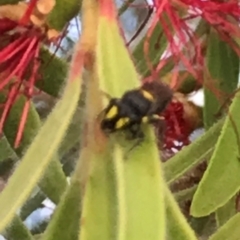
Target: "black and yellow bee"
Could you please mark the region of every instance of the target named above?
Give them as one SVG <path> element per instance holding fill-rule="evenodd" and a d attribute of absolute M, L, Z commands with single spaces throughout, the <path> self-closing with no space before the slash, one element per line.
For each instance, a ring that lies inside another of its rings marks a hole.
<path fill-rule="evenodd" d="M 131 138 L 143 138 L 144 135 L 141 129 L 141 124 L 151 124 L 159 121 L 165 119 L 160 115 L 171 100 L 173 95 L 172 90 L 166 85 L 162 83 L 154 82 L 147 82 L 139 88 L 135 89 L 125 92 L 121 98 L 112 98 L 109 102 L 108 106 L 104 109 L 103 113 L 103 117 L 101 123 L 101 129 L 107 133 L 111 133 L 122 130 L 127 130 L 131 134 Z"/>

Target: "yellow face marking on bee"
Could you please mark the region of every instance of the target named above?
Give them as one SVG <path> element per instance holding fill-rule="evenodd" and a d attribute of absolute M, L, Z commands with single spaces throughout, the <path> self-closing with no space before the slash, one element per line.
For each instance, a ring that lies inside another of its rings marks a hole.
<path fill-rule="evenodd" d="M 154 97 L 152 96 L 153 95 L 148 92 L 144 90 L 141 90 L 142 93 L 144 97 L 150 101 L 154 101 Z"/>
<path fill-rule="evenodd" d="M 115 117 L 117 115 L 118 111 L 118 107 L 114 105 L 115 106 L 112 106 L 106 114 L 105 119 L 111 119 Z"/>
<path fill-rule="evenodd" d="M 128 117 L 124 117 L 126 118 L 121 118 L 117 121 L 115 125 L 115 129 L 119 129 L 126 125 L 130 120 Z"/>
<path fill-rule="evenodd" d="M 145 117 L 142 117 L 142 123 L 148 123 L 149 122 L 149 118 L 147 116 L 143 116 Z"/>

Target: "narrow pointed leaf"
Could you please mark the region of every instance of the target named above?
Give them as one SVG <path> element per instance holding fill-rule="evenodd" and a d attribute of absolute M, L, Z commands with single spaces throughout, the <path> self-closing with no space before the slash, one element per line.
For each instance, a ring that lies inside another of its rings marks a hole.
<path fill-rule="evenodd" d="M 82 85 L 82 90 L 81 95 L 79 101 L 78 107 L 74 115 L 71 123 L 65 137 L 62 142 L 59 151 L 59 155 L 62 156 L 73 147 L 76 143 L 80 141 L 81 137 L 81 133 L 83 133 L 84 126 L 84 122 L 86 109 L 86 85 L 84 85 L 83 87 Z"/>
<path fill-rule="evenodd" d="M 36 87 L 37 87 L 41 90 L 54 97 L 58 97 L 61 92 L 62 89 L 66 80 L 67 75 L 67 71 L 69 67 L 68 64 L 61 59 L 56 56 L 52 56 L 54 55 L 47 49 L 43 47 L 40 52 L 40 58 L 43 59 L 44 64 L 41 64 L 39 70 L 41 78 L 40 81 L 36 81 Z"/>
<path fill-rule="evenodd" d="M 217 226 L 219 227 L 223 225 L 232 217 L 237 213 L 236 206 L 236 198 L 235 196 L 231 198 L 223 207 L 219 208 L 216 212 L 216 218 Z"/>
<path fill-rule="evenodd" d="M 40 207 L 41 203 L 46 199 L 46 196 L 39 190 L 35 195 L 26 201 L 21 209 L 20 213 L 20 217 L 23 221 L 24 220 L 35 210 Z"/>
<path fill-rule="evenodd" d="M 70 1 L 66 0 L 58 0 L 55 5 L 52 11 L 47 16 L 47 20 L 48 24 L 50 27 L 59 31 L 63 30 L 63 29 L 69 21 L 75 17 L 80 12 L 82 0 L 74 0 Z"/>
<path fill-rule="evenodd" d="M 229 44 L 219 38 L 219 35 L 212 29 L 209 36 L 207 48 L 207 64 L 210 75 L 210 80 L 207 74 L 205 78 L 204 91 L 205 100 L 204 109 L 204 125 L 207 130 L 216 120 L 216 115 L 220 109 L 221 105 L 225 102 L 224 94 L 229 94 L 233 92 L 236 88 L 238 83 L 239 58 L 233 49 L 229 45 Z M 216 97 L 216 91 L 222 92 L 221 96 Z"/>
<path fill-rule="evenodd" d="M 189 225 L 186 220 L 173 196 L 169 190 L 166 185 L 165 190 L 165 198 L 166 206 L 167 226 L 167 239 L 170 240 L 197 240 L 197 238 L 194 232 Z"/>
<path fill-rule="evenodd" d="M 174 196 L 175 198 L 178 203 L 181 202 L 188 200 L 191 200 L 197 188 L 197 185 L 193 185 L 195 186 L 179 191 L 174 194 Z"/>
<path fill-rule="evenodd" d="M 47 228 L 44 233 L 44 236 L 40 239 L 45 240 L 53 240 L 57 239 L 72 240 L 77 240 L 79 231 L 80 221 L 80 217 L 81 195 L 81 190 L 80 192 L 81 187 L 79 177 L 75 174 L 69 186 L 56 209 L 52 218 Z"/>
<path fill-rule="evenodd" d="M 128 153 L 127 159 L 123 159 L 125 167 L 125 181 L 127 221 L 127 233 L 126 238 L 127 240 L 164 239 L 165 233 L 165 215 L 164 188 L 163 174 L 161 168 L 157 146 L 155 144 L 155 136 L 151 130 L 146 128 L 145 133 L 146 134 L 144 143 L 137 147 L 132 152 L 128 154 L 129 148 L 129 145 L 134 143 L 129 142 L 123 150 L 124 156 Z"/>
<path fill-rule="evenodd" d="M 195 232 L 198 236 L 202 236 L 203 237 L 211 235 L 212 233 L 216 231 L 216 224 L 215 219 L 213 215 L 209 215 L 209 216 L 199 218 L 195 218 L 191 216 L 188 220 L 188 221 L 190 225 L 195 231 Z"/>
<path fill-rule="evenodd" d="M 117 206 L 115 189 L 116 189 L 113 163 L 111 158 L 109 152 L 105 152 L 96 154 L 90 154 L 90 151 L 86 149 L 88 157 L 88 160 L 91 161 L 91 170 L 88 182 L 87 182 L 85 195 L 84 196 L 83 207 L 81 219 L 81 223 L 80 238 L 78 239 L 85 240 L 89 240 L 100 239 L 111 240 L 115 239 L 116 223 Z"/>
<path fill-rule="evenodd" d="M 0 162 L 7 159 L 9 157 L 14 155 L 15 154 L 13 150 L 7 140 L 5 136 L 2 136 L 0 139 Z"/>
<path fill-rule="evenodd" d="M 188 146 L 185 147 L 180 151 L 173 157 L 163 164 L 164 168 L 165 177 L 167 182 L 170 183 L 172 182 L 181 176 L 186 172 L 192 168 L 201 161 L 210 156 L 211 156 L 212 152 L 220 134 L 223 123 L 223 120 L 221 120 L 217 123 L 199 138 Z"/>
<path fill-rule="evenodd" d="M 79 235 L 80 227 L 80 220 L 83 195 L 81 177 L 82 179 L 82 159 L 84 156 L 84 149 L 80 149 L 81 153 L 80 158 L 78 162 L 72 177 L 70 184 L 57 207 L 51 220 L 41 240 L 53 240 L 57 239 L 72 240 L 77 240 Z M 67 137 L 69 139 L 73 134 L 80 135 L 75 137 L 79 139 L 84 131 L 83 130 L 83 120 L 85 117 L 85 113 L 84 115 L 82 110 L 80 113 L 77 109 L 73 118 L 72 123 L 65 138 Z M 68 149 L 68 144 L 66 143 L 61 145 L 61 151 Z M 82 89 L 82 94 L 84 91 L 84 98 L 86 94 L 84 90 Z M 75 132 L 73 132 L 74 129 L 71 129 L 71 127 L 75 127 Z M 81 125 L 82 126 L 75 126 L 77 123 Z M 90 78 L 86 80 L 89 82 Z M 71 136 L 67 136 L 68 133 Z M 66 226 L 66 222 L 68 223 Z M 89 159 L 86 160 L 89 161 Z"/>
<path fill-rule="evenodd" d="M 55 155 L 49 165 L 43 177 L 39 183 L 40 187 L 53 202 L 57 203 L 61 196 L 64 191 L 67 184 L 65 176 L 62 170 L 61 164 L 58 159 Z M 30 107 L 27 120 L 24 128 L 24 132 L 22 140 L 20 145 L 15 151 L 20 159 L 28 147 L 39 130 L 41 125 L 41 122 L 39 116 L 34 107 L 31 103 Z M 4 132 L 7 139 L 13 148 L 19 123 L 21 118 L 23 107 L 27 100 L 25 97 L 21 96 L 14 104 L 11 109 L 7 118 L 7 120 L 4 126 Z"/>
<path fill-rule="evenodd" d="M 209 165 L 205 173 L 193 198 L 193 201 L 191 207 L 191 214 L 196 217 L 199 217 L 208 215 L 224 205 L 235 195 L 240 188 L 240 177 L 239 179 L 240 166 L 239 155 L 240 157 L 239 148 L 239 141 L 240 123 L 238 120 L 239 116 L 240 94 L 239 91 L 234 98 L 229 111 L 229 115 L 225 121 L 222 131 L 217 143 L 216 143 L 214 152 L 210 160 Z M 220 192 L 219 189 L 224 189 Z"/>
<path fill-rule="evenodd" d="M 120 35 L 118 27 L 115 22 L 107 17 L 103 17 L 99 19 L 98 39 L 97 52 L 97 68 L 100 79 L 100 86 L 106 90 L 112 95 L 113 93 L 115 97 L 120 97 L 124 92 L 128 90 L 136 87 L 140 84 L 139 80 L 138 75 L 128 53 L 126 48 L 125 48 L 123 40 Z"/>
<path fill-rule="evenodd" d="M 23 96 L 20 96 L 15 102 L 11 108 L 5 123 L 4 125 L 4 129 L 3 130 L 6 137 L 11 146 L 14 148 L 14 144 L 19 125 L 20 120 L 21 122 L 22 112 L 25 104 L 28 99 Z M 30 106 L 26 123 L 24 127 L 24 130 L 22 138 L 19 146 L 15 150 L 19 157 L 21 157 L 26 149 L 32 141 L 35 136 L 37 133 L 41 125 L 41 122 L 38 114 L 33 104 L 31 102 Z"/>
<path fill-rule="evenodd" d="M 131 141 L 120 146 L 124 149 L 112 148 L 113 156 L 112 162 L 115 162 L 116 193 L 118 205 L 116 211 L 116 220 L 112 222 L 111 228 L 113 228 L 116 221 L 118 229 L 122 229 L 121 234 L 117 234 L 116 238 L 110 239 L 129 240 L 164 239 L 165 233 L 163 185 L 161 168 L 158 151 L 155 142 L 153 132 L 145 129 L 146 137 L 143 143 L 129 154 L 129 146 L 135 142 Z M 119 33 L 118 27 L 111 11 L 109 4 L 108 12 L 103 11 L 104 13 L 99 19 L 98 34 L 97 57 L 97 67 L 101 89 L 115 97 L 121 97 L 125 91 L 135 88 L 139 86 L 139 78 L 122 39 Z M 107 7 L 108 1 L 102 1 L 102 8 Z M 114 209 L 114 202 L 111 202 L 111 208 Z M 122 163 L 124 167 L 124 172 L 122 172 Z M 115 139 L 118 143 L 121 139 Z M 125 204 L 126 209 L 122 208 Z"/>
<path fill-rule="evenodd" d="M 21 239 L 22 240 L 32 240 L 34 239 L 31 233 L 27 228 L 22 221 L 19 216 L 15 216 L 12 222 L 8 228 L 7 227 L 5 234 L 3 235 L 7 238 L 5 239 L 17 240 Z"/>
<path fill-rule="evenodd" d="M 217 231 L 217 232 L 210 237 L 209 240 L 224 240 L 228 239 L 235 240 L 239 240 L 240 232 L 239 224 L 240 222 L 240 214 L 238 213 L 233 217 L 226 223 L 220 228 Z"/>
<path fill-rule="evenodd" d="M 14 174 L 10 179 L 7 186 L 0 195 L 0 205 L 5 207 L 0 209 L 0 231 L 10 222 L 18 208 L 21 206 L 30 194 L 36 184 L 40 179 L 57 149 L 64 135 L 75 110 L 77 105 L 81 84 L 78 78 L 74 80 L 68 83 L 66 87 L 62 98 L 56 106 L 52 113 L 51 113 L 43 126 L 26 152 L 26 153 Z"/>
<path fill-rule="evenodd" d="M 52 158 L 44 174 L 42 179 L 40 179 L 39 186 L 41 189 L 46 195 L 50 200 L 57 204 L 59 201 L 67 186 L 67 182 L 66 177 L 62 169 L 62 166 L 56 153 Z"/>

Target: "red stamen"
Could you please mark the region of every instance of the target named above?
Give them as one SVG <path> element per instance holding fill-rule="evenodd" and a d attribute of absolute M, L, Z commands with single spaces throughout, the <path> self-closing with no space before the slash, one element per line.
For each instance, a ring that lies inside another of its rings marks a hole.
<path fill-rule="evenodd" d="M 168 106 L 166 110 L 164 111 L 163 115 L 165 118 L 166 125 L 166 129 L 164 135 L 163 145 L 163 149 L 170 151 L 176 150 L 180 150 L 183 146 L 187 145 L 190 143 L 189 138 L 189 136 L 191 132 L 190 128 L 188 124 L 184 119 L 184 111 L 182 103 L 178 102 L 171 102 Z"/>
<path fill-rule="evenodd" d="M 26 26 L 32 12 L 36 4 L 36 0 L 31 1 L 30 6 L 24 16 L 20 21 L 23 26 L 19 29 L 19 23 L 14 22 L 4 19 L 0 19 L 0 42 L 4 41 L 4 45 L 0 47 L 0 57 L 1 61 L 0 66 L 0 72 L 1 76 L 0 85 L 0 91 L 6 94 L 6 100 L 4 104 L 1 104 L 2 112 L 1 110 L 0 127 L 0 133 L 2 132 L 5 122 L 12 107 L 21 93 L 27 97 L 23 110 L 16 135 L 14 147 L 18 147 L 21 141 L 26 123 L 31 102 L 31 97 L 35 94 L 34 89 L 35 83 L 39 77 L 38 72 L 39 66 L 40 64 L 38 60 L 39 56 L 40 44 L 44 41 L 45 37 L 41 30 L 32 26 Z"/>
<path fill-rule="evenodd" d="M 151 72 L 154 74 L 154 68 L 149 57 L 149 43 L 150 37 L 151 37 L 154 30 L 158 23 L 157 19 L 155 18 L 154 18 L 152 23 L 150 27 L 147 32 L 146 37 L 146 41 L 144 43 L 144 50 L 145 54 L 144 56 L 146 60 L 147 65 Z M 163 0 L 160 5 L 158 9 L 157 8 L 157 13 L 159 16 L 161 15 L 164 8 L 167 3 L 168 0 Z"/>
<path fill-rule="evenodd" d="M 9 59 L 19 51 L 23 49 L 27 46 L 28 46 L 30 39 L 27 39 L 27 41 L 22 41 L 25 40 L 25 36 L 22 36 L 22 37 L 18 39 L 14 42 L 13 43 L 8 45 L 1 51 L 0 52 L 0 59 L 4 61 L 7 61 Z"/>
<path fill-rule="evenodd" d="M 24 46 L 25 45 L 26 46 L 30 45 L 29 46 L 26 51 L 23 55 L 19 63 L 16 67 L 6 79 L 0 83 L 0 89 L 1 89 L 6 86 L 9 81 L 16 75 L 18 71 L 22 70 L 22 67 L 27 67 L 28 62 L 26 62 L 27 58 L 29 57 L 29 53 L 32 49 L 33 45 L 35 44 L 37 39 L 27 39 L 26 38 Z"/>
<path fill-rule="evenodd" d="M 27 119 L 30 107 L 30 98 L 29 101 L 28 99 L 24 105 L 24 108 L 23 109 L 21 118 L 18 129 L 16 139 L 15 137 L 14 147 L 17 148 L 19 146 L 23 135 L 24 129 Z"/>
<path fill-rule="evenodd" d="M 28 99 L 25 104 L 24 107 L 19 125 L 16 138 L 15 140 L 14 147 L 17 148 L 21 142 L 24 130 L 24 128 L 26 124 L 29 111 L 31 102 L 30 101 L 32 96 L 34 92 L 34 86 L 35 80 L 39 66 L 39 64 L 37 61 L 33 68 L 31 76 L 28 83 L 26 87 L 25 95 L 26 95 Z M 34 59 L 37 59 L 40 49 L 39 45 L 38 45 L 35 52 L 34 57 Z"/>
<path fill-rule="evenodd" d="M 235 41 L 235 38 L 240 38 L 240 30 L 238 25 L 240 13 L 240 6 L 238 0 L 226 1 L 214 1 L 192 0 L 173 0 L 169 1 L 153 0 L 153 6 L 155 10 L 155 15 L 152 21 L 152 23 L 148 31 L 146 40 L 144 47 L 145 56 L 148 67 L 152 73 L 153 77 L 155 75 L 159 76 L 159 72 L 167 63 L 167 58 L 162 58 L 157 65 L 152 64 L 149 57 L 149 40 L 153 32 L 153 30 L 159 22 L 163 30 L 163 33 L 167 39 L 169 46 L 169 52 L 176 66 L 180 61 L 195 79 L 202 81 L 202 73 L 204 65 L 204 57 L 202 50 L 201 42 L 195 31 L 189 27 L 187 20 L 199 19 L 203 19 L 211 26 L 215 28 L 221 38 L 229 44 L 240 57 L 240 49 L 238 45 Z M 186 12 L 184 16 L 182 16 L 182 12 Z"/>

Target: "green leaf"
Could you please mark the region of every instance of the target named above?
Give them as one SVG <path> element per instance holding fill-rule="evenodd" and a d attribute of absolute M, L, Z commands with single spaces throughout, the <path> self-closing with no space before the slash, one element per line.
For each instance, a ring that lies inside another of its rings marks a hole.
<path fill-rule="evenodd" d="M 113 23 L 109 23 L 103 18 L 101 24 L 99 27 L 98 35 L 97 56 L 96 55 L 98 65 L 97 65 L 100 82 L 100 87 L 104 90 L 114 95 L 114 97 L 121 97 L 124 92 L 130 89 L 135 88 L 140 85 L 140 82 L 137 73 L 126 49 L 124 45 L 123 41 L 119 35 L 118 28 Z M 113 31 L 105 31 L 110 28 Z"/>
<path fill-rule="evenodd" d="M 191 216 L 189 217 L 188 221 L 191 227 L 194 229 L 197 236 L 201 236 L 203 238 L 210 235 L 214 232 L 215 232 L 216 228 L 216 223 L 214 214 L 209 216 L 199 218 L 195 218 Z"/>
<path fill-rule="evenodd" d="M 47 21 L 50 27 L 59 31 L 62 31 L 63 29 L 66 25 L 72 19 L 79 13 L 81 8 L 82 0 L 74 0 L 70 1 L 66 0 L 58 0 L 55 5 L 52 11 L 47 16 Z"/>
<path fill-rule="evenodd" d="M 148 137 L 150 133 L 146 134 L 146 141 L 141 145 L 141 149 L 137 149 L 128 155 L 128 159 L 124 159 L 123 153 L 126 153 L 128 149 L 124 151 L 118 146 L 113 147 L 109 146 L 109 152 L 105 152 L 88 158 L 91 163 L 91 174 L 86 189 L 83 208 L 80 240 L 97 238 L 104 239 L 136 239 L 140 240 L 150 239 L 162 239 L 165 227 L 164 222 L 164 206 L 163 195 L 161 192 L 161 185 L 159 170 L 159 162 L 157 150 L 152 147 L 154 136 Z"/>
<path fill-rule="evenodd" d="M 153 132 L 149 128 L 145 129 L 145 140 L 139 147 L 129 152 L 130 147 L 135 141 L 125 142 L 121 143 L 120 138 L 108 139 L 116 144 L 108 150 L 112 153 L 112 158 L 107 156 L 104 161 L 98 160 L 98 166 L 96 162 L 97 171 L 95 175 L 91 175 L 91 193 L 96 195 L 89 196 L 88 201 L 92 200 L 92 204 L 88 203 L 89 208 L 97 205 L 104 200 L 105 209 L 103 212 L 103 206 L 101 206 L 102 214 L 105 212 L 105 219 L 108 219 L 110 215 L 114 217 L 109 226 L 109 222 L 105 223 L 97 232 L 103 231 L 105 228 L 106 233 L 97 238 L 106 239 L 114 239 L 113 230 L 117 229 L 115 239 L 123 240 L 126 239 L 132 240 L 163 239 L 165 235 L 165 223 L 164 218 L 165 212 L 164 208 L 163 183 L 161 168 L 161 164 L 159 160 L 159 156 Z M 103 91 L 110 93 L 115 97 L 121 97 L 124 92 L 128 90 L 139 86 L 139 79 L 137 73 L 121 38 L 118 27 L 114 19 L 110 19 L 100 16 L 98 30 L 97 61 L 97 69 L 99 77 L 100 87 Z M 110 178 L 106 177 L 111 161 L 113 161 L 115 168 L 114 174 L 115 182 Z M 106 193 L 100 199 L 97 195 L 103 188 Z M 93 228 L 85 232 L 93 236 L 87 239 L 96 239 L 90 232 Z M 112 199 L 116 194 L 117 198 L 114 202 L 107 194 L 112 194 Z M 100 223 L 101 219 L 96 220 L 96 214 L 95 216 L 96 225 Z M 84 219 L 91 218 L 84 215 Z M 98 215 L 100 214 L 99 205 L 98 207 Z M 97 212 L 95 208 L 92 213 Z M 102 174 L 100 175 L 100 170 L 101 168 Z M 93 177 L 95 181 L 92 183 Z"/>
<path fill-rule="evenodd" d="M 188 224 L 186 219 L 182 213 L 178 205 L 173 196 L 169 190 L 166 185 L 165 190 L 165 198 L 166 206 L 167 226 L 167 235 L 166 235 L 168 240 L 197 240 L 197 238 L 194 232 Z"/>
<path fill-rule="evenodd" d="M 5 207 L 0 209 L 0 231 L 10 222 L 18 208 L 21 206 L 30 194 L 36 184 L 40 179 L 49 164 L 57 149 L 64 135 L 75 110 L 77 106 L 81 84 L 80 80 L 76 77 L 75 81 L 69 82 L 66 87 L 62 98 L 58 103 L 33 141 L 15 172 L 8 182 L 8 184 L 2 192 L 0 196 L 0 205 Z"/>
<path fill-rule="evenodd" d="M 67 186 L 67 182 L 66 177 L 62 169 L 61 163 L 60 162 L 57 156 L 57 154 L 55 154 L 52 158 L 44 174 L 42 179 L 40 179 L 39 186 L 44 193 L 49 199 L 55 203 L 58 203 Z"/>
<path fill-rule="evenodd" d="M 59 155 L 62 156 L 68 151 L 75 145 L 80 141 L 84 129 L 84 124 L 86 108 L 85 104 L 86 98 L 86 90 L 88 90 L 83 88 L 86 88 L 85 84 L 82 85 L 82 90 L 81 95 L 79 101 L 78 108 L 75 113 L 73 117 L 72 121 L 67 131 L 66 135 L 61 144 L 59 151 Z M 89 80 L 88 78 L 87 81 Z"/>
<path fill-rule="evenodd" d="M 229 44 L 219 38 L 219 35 L 212 29 L 209 36 L 207 48 L 207 66 L 209 70 L 210 77 L 206 71 L 204 82 L 204 94 L 205 98 L 204 111 L 204 125 L 207 130 L 216 120 L 216 114 L 226 99 L 223 94 L 232 93 L 237 87 L 238 81 L 239 63 L 239 59 L 236 52 L 229 46 Z M 221 96 L 216 97 L 216 92 L 220 90 Z"/>
<path fill-rule="evenodd" d="M 13 150 L 7 140 L 5 136 L 2 136 L 0 139 L 0 162 L 5 160 L 9 157 L 15 155 L 14 151 Z"/>
<path fill-rule="evenodd" d="M 80 178 L 78 170 L 79 166 L 77 166 L 77 169 L 73 177 L 70 185 L 65 193 L 56 209 L 52 218 L 48 226 L 43 235 L 42 240 L 54 240 L 58 239 L 71 240 L 77 240 L 79 231 L 80 221 L 80 217 L 81 195 L 81 185 L 79 180 Z"/>
<path fill-rule="evenodd" d="M 24 220 L 35 210 L 39 207 L 40 207 L 41 203 L 45 200 L 46 196 L 39 190 L 38 189 L 37 193 L 26 201 L 21 209 L 20 214 L 21 219 Z"/>
<path fill-rule="evenodd" d="M 31 233 L 27 228 L 19 217 L 20 216 L 15 216 L 11 224 L 7 228 L 4 234 L 4 237 L 5 235 L 6 239 L 15 240 L 32 240 L 34 239 Z"/>
<path fill-rule="evenodd" d="M 43 63 L 40 65 L 39 72 L 42 77 L 39 81 L 36 81 L 36 87 L 37 87 L 48 94 L 54 97 L 58 97 L 60 94 L 65 82 L 67 75 L 68 68 L 68 64 L 61 59 L 56 56 L 47 49 L 45 48 L 41 48 L 40 54 L 40 58 L 43 59 Z"/>
<path fill-rule="evenodd" d="M 217 226 L 219 227 L 223 225 L 232 217 L 237 213 L 236 206 L 236 196 L 234 196 L 222 207 L 218 209 L 217 208 L 216 214 L 216 218 Z"/>
<path fill-rule="evenodd" d="M 188 200 L 191 200 L 197 188 L 197 185 L 193 185 L 195 186 L 179 191 L 174 194 L 174 196 L 175 198 L 178 203 L 181 202 Z"/>
<path fill-rule="evenodd" d="M 81 155 L 74 172 L 70 184 L 57 207 L 54 213 L 53 217 L 42 238 L 42 240 L 60 239 L 69 240 L 77 240 L 79 235 L 80 225 L 80 221 L 82 202 L 82 197 L 83 193 L 82 188 L 82 171 L 83 163 L 85 155 L 84 154 L 85 149 L 81 149 Z M 66 138 L 75 142 L 81 138 L 83 134 L 83 126 L 84 120 L 85 115 L 82 109 L 77 109 L 74 116 L 70 127 L 64 139 L 65 144 L 61 144 L 61 152 L 67 151 L 65 150 L 69 148 L 70 143 L 66 142 Z M 80 101 L 85 99 L 86 92 L 82 84 L 82 90 L 80 98 Z M 86 79 L 88 84 L 92 79 Z M 93 89 L 91 87 L 90 91 Z M 68 223 L 66 226 L 66 222 Z M 89 159 L 86 160 L 89 161 Z"/>
<path fill-rule="evenodd" d="M 4 129 L 3 130 L 6 137 L 11 146 L 14 147 L 14 144 L 22 114 L 23 109 L 25 104 L 27 100 L 24 96 L 20 96 L 10 109 L 8 116 L 4 125 Z M 15 149 L 15 151 L 20 158 L 26 150 L 26 149 L 32 141 L 32 140 L 36 135 L 41 125 L 41 121 L 40 120 L 37 112 L 35 108 L 32 103 L 31 103 L 28 114 L 27 120 L 25 125 L 23 134 L 19 147 Z"/>
<path fill-rule="evenodd" d="M 55 155 L 49 165 L 43 177 L 39 183 L 39 185 L 49 198 L 56 203 L 58 202 L 61 196 L 64 191 L 67 184 L 65 176 L 62 170 L 61 164 L 58 159 Z M 7 139 L 13 148 L 17 130 L 21 119 L 23 109 L 25 104 L 27 100 L 24 96 L 21 96 L 13 105 L 11 109 L 4 125 L 4 132 Z M 22 139 L 19 147 L 15 151 L 20 158 L 26 150 L 32 141 L 39 130 L 41 123 L 40 119 L 32 103 L 30 107 L 27 120 L 25 125 Z"/>
<path fill-rule="evenodd" d="M 239 151 L 239 143 L 240 121 L 238 121 L 239 116 L 240 94 L 238 91 L 230 107 L 229 114 L 225 122 L 220 136 L 217 143 L 213 154 L 210 160 L 209 165 L 205 173 L 193 198 L 193 201 L 191 207 L 191 214 L 196 217 L 199 217 L 208 215 L 224 205 L 235 195 L 240 188 L 240 181 L 239 174 L 240 170 Z M 219 189 L 224 189 L 220 192 Z"/>
<path fill-rule="evenodd" d="M 199 163 L 206 158 L 208 158 L 212 153 L 215 145 L 217 141 L 220 134 L 223 123 L 223 120 L 221 120 L 217 123 L 205 133 L 195 141 L 188 146 L 185 147 L 180 151 L 173 157 L 163 164 L 164 168 L 164 172 L 166 181 L 169 183 L 173 182 L 175 180 L 181 176 L 186 172 L 195 166 Z"/>
<path fill-rule="evenodd" d="M 126 198 L 127 224 L 127 232 L 126 239 L 131 240 L 164 239 L 165 233 L 165 212 L 164 189 L 164 184 L 163 175 L 159 158 L 159 153 L 156 144 L 155 136 L 151 129 L 144 130 L 145 136 L 144 143 L 132 150 L 132 152 L 128 154 L 129 148 L 131 141 L 123 150 L 124 154 L 127 155 L 127 159 L 123 159 L 125 170 L 125 180 L 124 178 L 126 193 Z"/>
<path fill-rule="evenodd" d="M 240 212 L 233 217 L 225 224 L 217 230 L 217 232 L 210 237 L 209 240 L 224 240 L 228 239 L 235 240 L 239 240 L 240 232 L 239 224 L 240 220 Z"/>
<path fill-rule="evenodd" d="M 117 210 L 116 193 L 116 187 L 113 164 L 111 156 L 108 152 L 105 151 L 101 153 L 94 153 L 90 151 L 92 149 L 85 149 L 86 153 L 82 157 L 82 159 L 87 158 L 91 165 L 91 170 L 88 181 L 86 186 L 86 190 L 84 196 L 82 212 L 81 223 L 80 240 L 92 240 L 99 239 L 110 240 L 115 239 Z"/>

